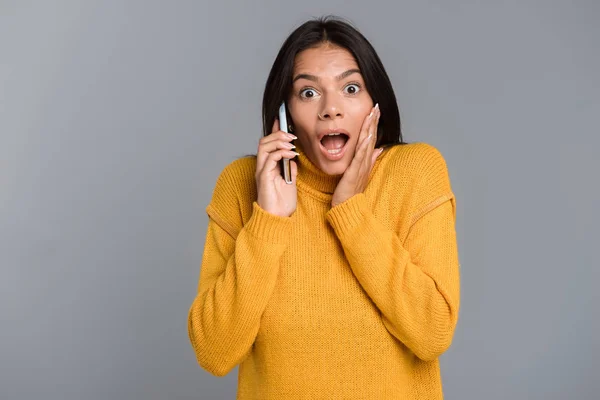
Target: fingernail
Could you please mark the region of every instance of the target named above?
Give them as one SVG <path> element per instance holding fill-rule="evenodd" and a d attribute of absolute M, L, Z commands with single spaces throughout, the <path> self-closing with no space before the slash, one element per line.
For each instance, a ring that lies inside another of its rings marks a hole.
<path fill-rule="evenodd" d="M 376 103 L 375 108 L 378 109 L 379 108 L 378 103 Z"/>
<path fill-rule="evenodd" d="M 295 135 L 291 134 L 288 133 L 288 136 L 293 139 L 297 139 L 297 137 Z"/>
<path fill-rule="evenodd" d="M 289 151 L 292 153 L 296 154 L 297 155 L 301 155 L 299 153 L 294 151 Z"/>

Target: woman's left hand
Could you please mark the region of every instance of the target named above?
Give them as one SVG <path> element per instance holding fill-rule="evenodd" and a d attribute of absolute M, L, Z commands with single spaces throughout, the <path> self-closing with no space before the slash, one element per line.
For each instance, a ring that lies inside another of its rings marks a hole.
<path fill-rule="evenodd" d="M 376 159 L 382 152 L 383 148 L 375 150 L 375 147 L 380 111 L 377 103 L 371 114 L 366 117 L 361 130 L 355 152 L 354 157 L 337 186 L 333 194 L 332 201 L 332 207 L 338 205 L 356 194 L 363 192 L 367 185 L 372 168 Z"/>

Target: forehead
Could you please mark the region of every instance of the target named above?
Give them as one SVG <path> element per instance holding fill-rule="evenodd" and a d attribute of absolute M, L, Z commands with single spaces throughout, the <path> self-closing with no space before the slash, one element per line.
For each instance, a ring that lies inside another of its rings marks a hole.
<path fill-rule="evenodd" d="M 314 48 L 307 49 L 297 54 L 295 58 L 294 67 L 294 74 L 301 73 L 309 73 L 317 75 L 337 75 L 340 73 L 352 68 L 358 68 L 357 62 L 351 53 L 346 49 L 336 46 L 327 44 Z"/>

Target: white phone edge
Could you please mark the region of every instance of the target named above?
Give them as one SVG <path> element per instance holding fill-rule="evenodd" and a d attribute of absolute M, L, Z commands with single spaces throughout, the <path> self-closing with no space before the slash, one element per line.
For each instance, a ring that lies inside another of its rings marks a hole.
<path fill-rule="evenodd" d="M 285 102 L 282 103 L 279 109 L 279 118 L 280 130 L 284 132 L 288 133 L 288 128 L 286 111 Z M 283 175 L 284 179 L 287 184 L 292 184 L 292 177 L 290 159 L 284 158 L 282 160 Z"/>

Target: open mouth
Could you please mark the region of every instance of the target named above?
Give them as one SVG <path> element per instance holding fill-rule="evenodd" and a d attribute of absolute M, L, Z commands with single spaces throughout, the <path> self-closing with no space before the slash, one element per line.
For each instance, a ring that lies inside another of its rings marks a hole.
<path fill-rule="evenodd" d="M 323 155 L 328 159 L 334 161 L 341 159 L 343 156 L 347 147 L 347 144 L 349 140 L 349 136 L 342 132 L 331 132 L 323 136 L 320 142 L 321 146 L 320 147 Z"/>
<path fill-rule="evenodd" d="M 349 139 L 349 136 L 344 133 L 338 132 L 340 133 L 334 133 L 326 134 L 321 140 L 321 145 L 329 154 L 334 155 L 339 154 L 343 150 Z"/>

